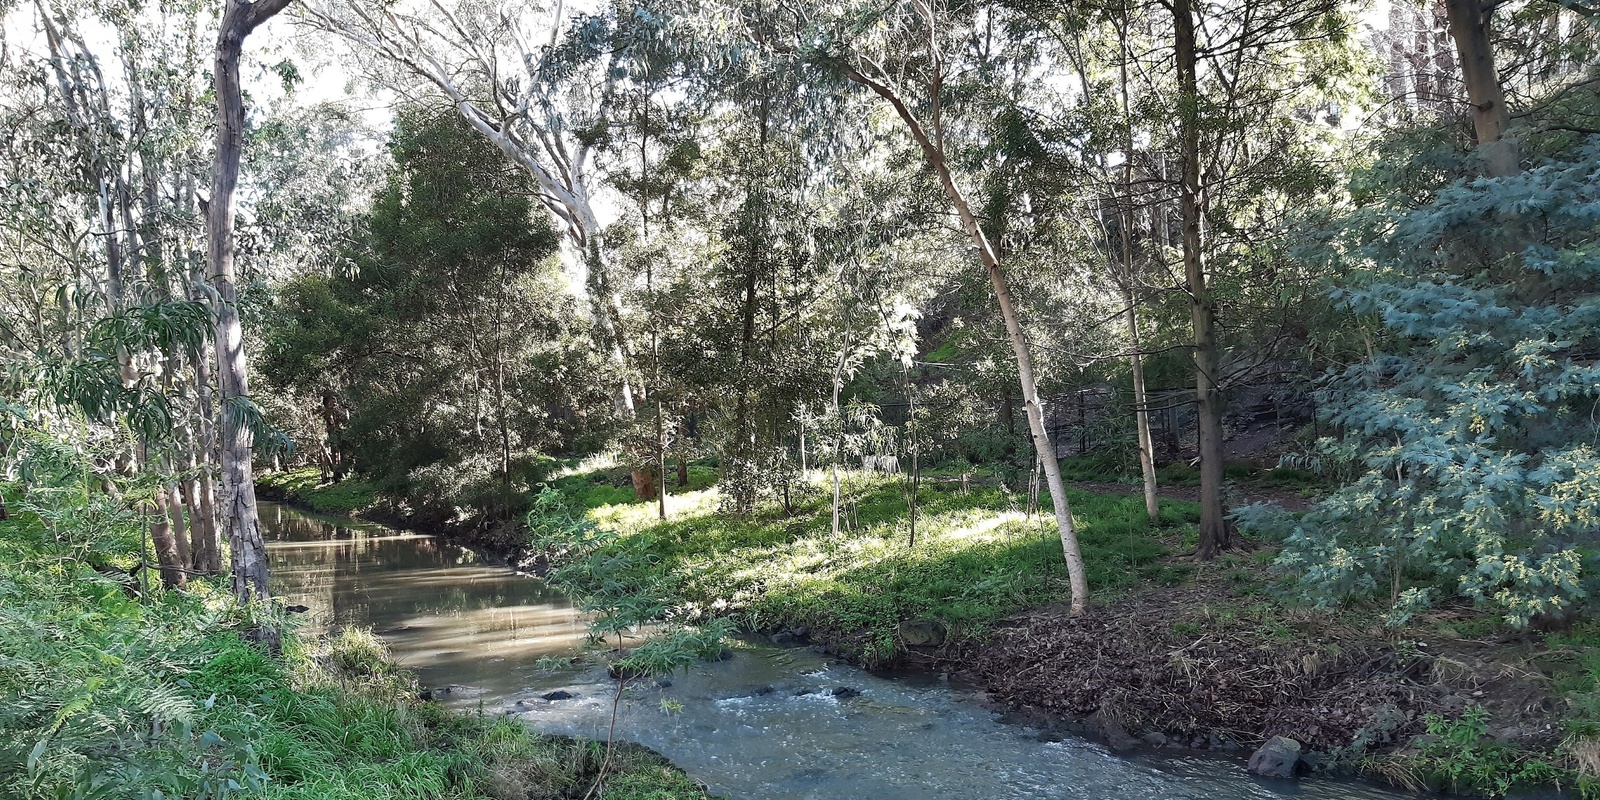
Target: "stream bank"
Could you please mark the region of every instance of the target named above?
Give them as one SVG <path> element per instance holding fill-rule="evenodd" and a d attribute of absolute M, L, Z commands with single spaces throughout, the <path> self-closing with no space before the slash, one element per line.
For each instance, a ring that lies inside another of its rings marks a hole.
<path fill-rule="evenodd" d="M 1182 557 L 1195 514 L 1191 504 L 1163 501 L 1161 524 L 1148 524 L 1139 497 L 1074 492 L 1072 500 L 1097 594 L 1088 615 L 1070 619 L 1054 606 L 1066 594 L 1058 544 L 999 487 L 926 489 L 917 547 L 906 546 L 903 496 L 889 482 L 863 483 L 847 493 L 853 526 L 834 538 L 823 498 L 805 498 L 794 516 L 771 512 L 736 518 L 718 512 L 713 491 L 672 496 L 671 518 L 661 522 L 647 503 L 613 503 L 625 476 L 598 472 L 559 483 L 572 512 L 615 539 L 594 557 L 614 558 L 608 579 L 630 591 L 662 591 L 668 605 L 689 618 L 727 617 L 776 643 L 807 645 L 871 669 L 909 669 L 961 677 L 985 693 L 978 698 L 1019 723 L 1099 740 L 1118 749 L 1140 748 L 1178 755 L 1203 751 L 1241 760 L 1272 736 L 1288 737 L 1306 748 L 1299 772 L 1366 774 L 1404 787 L 1503 792 L 1518 783 L 1586 780 L 1583 740 L 1570 736 L 1573 703 L 1556 689 L 1590 653 L 1584 629 L 1555 634 L 1514 633 L 1472 609 L 1444 609 L 1400 632 L 1381 629 L 1364 611 L 1316 611 L 1284 603 L 1268 568 L 1270 547 L 1201 564 Z M 525 538 L 481 526 L 441 532 L 528 562 Z"/>
<path fill-rule="evenodd" d="M 543 734 L 597 741 L 610 735 L 612 708 L 617 708 L 616 735 L 660 753 L 713 792 L 765 800 L 966 798 L 1160 800 L 1316 798 L 1320 800 L 1393 800 L 1399 795 L 1373 786 L 1332 780 L 1300 784 L 1250 778 L 1236 760 L 1153 753 L 1114 754 L 1096 743 L 1006 721 L 983 705 L 977 689 L 923 673 L 875 674 L 804 647 L 781 647 L 744 637 L 731 642 L 727 657 L 690 666 L 665 678 L 631 682 L 620 696 L 603 660 L 580 656 L 585 624 L 567 600 L 542 583 L 479 560 L 472 552 L 430 536 L 306 515 L 268 504 L 262 517 L 280 596 L 309 607 L 304 616 L 311 624 L 368 627 L 389 645 L 395 660 L 422 680 L 437 703 L 475 719 L 518 723 Z"/>

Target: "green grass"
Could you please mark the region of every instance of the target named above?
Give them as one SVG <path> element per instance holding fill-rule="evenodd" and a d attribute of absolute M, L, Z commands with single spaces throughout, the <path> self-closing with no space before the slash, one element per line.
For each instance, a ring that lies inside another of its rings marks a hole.
<path fill-rule="evenodd" d="M 1430 714 L 1427 719 L 1427 734 L 1414 752 L 1394 754 L 1376 759 L 1369 763 L 1369 768 L 1387 775 L 1408 787 L 1481 797 L 1505 797 L 1514 792 L 1565 783 L 1577 789 L 1579 798 L 1594 798 L 1600 791 L 1591 777 L 1576 774 L 1546 757 L 1496 741 L 1489 734 L 1490 715 L 1484 708 L 1472 708 L 1455 719 Z"/>
<path fill-rule="evenodd" d="M 636 497 L 628 470 L 620 467 L 610 467 L 562 476 L 548 482 L 582 508 L 595 509 L 605 506 L 642 502 Z M 668 461 L 667 488 L 669 496 L 674 496 L 704 491 L 716 483 L 718 476 L 717 470 L 701 463 L 691 463 L 688 470 L 688 485 L 681 487 L 677 485 L 676 463 Z"/>
<path fill-rule="evenodd" d="M 323 484 L 318 467 L 304 467 L 260 476 L 256 479 L 258 486 L 277 493 L 291 501 L 305 506 L 319 513 L 334 515 L 351 516 L 371 508 L 377 501 L 377 493 L 371 482 L 351 476 L 337 483 Z"/>
<path fill-rule="evenodd" d="M 718 512 L 715 490 L 689 492 L 674 498 L 670 519 L 656 520 L 654 506 L 607 490 L 607 479 L 558 483 L 602 527 L 621 534 L 612 545 L 588 557 L 594 564 L 630 564 L 625 575 L 604 572 L 605 580 L 622 580 L 643 592 L 664 593 L 691 615 L 730 615 L 756 629 L 805 626 L 822 633 L 869 664 L 888 663 L 900 649 L 895 632 L 901 621 L 922 617 L 939 618 L 958 636 L 978 635 L 988 624 L 1021 610 L 1066 601 L 1069 585 L 1047 499 L 1044 517 L 1027 518 L 1022 511 L 1023 497 L 980 486 L 964 494 L 956 486 L 930 485 L 922 491 L 916 545 L 911 547 L 906 499 L 898 480 L 852 475 L 854 517 L 860 524 L 834 538 L 828 496 L 821 484 L 799 501 L 795 517 L 772 509 L 746 518 Z M 1143 584 L 1183 582 L 1189 569 L 1165 558 L 1199 516 L 1194 504 L 1163 501 L 1164 526 L 1150 526 L 1140 497 L 1098 495 L 1072 491 L 1069 495 L 1092 588 L 1101 599 Z"/>
<path fill-rule="evenodd" d="M 552 798 L 583 794 L 604 752 L 598 743 L 538 735 L 508 720 L 451 714 L 419 699 L 414 681 L 391 664 L 383 647 L 370 633 L 350 631 L 328 640 L 305 639 L 289 629 L 282 656 L 271 656 L 249 643 L 246 633 L 258 620 L 236 607 L 212 580 L 195 580 L 185 592 L 133 592 L 101 571 L 124 570 L 136 561 L 140 537 L 128 519 L 86 532 L 47 526 L 31 513 L 0 523 L 0 769 L 7 798 L 104 797 L 108 798 L 260 796 L 274 800 Z M 607 797 L 698 798 L 706 796 L 655 754 L 625 746 L 613 761 Z"/>

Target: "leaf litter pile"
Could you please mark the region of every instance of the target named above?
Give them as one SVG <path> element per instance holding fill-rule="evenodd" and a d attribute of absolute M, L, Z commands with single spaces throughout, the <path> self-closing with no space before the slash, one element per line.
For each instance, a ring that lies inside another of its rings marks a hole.
<path fill-rule="evenodd" d="M 1194 589 L 1139 596 L 1074 617 L 1057 611 L 1041 611 L 1017 617 L 993 632 L 985 646 L 967 656 L 965 674 L 987 689 L 991 697 L 1013 708 L 1028 707 L 1069 719 L 1087 720 L 1137 734 L 1160 734 L 1173 745 L 1198 747 L 1257 743 L 1276 734 L 1293 738 L 1312 750 L 1346 757 L 1402 745 L 1424 729 L 1424 715 L 1449 712 L 1463 703 L 1459 689 L 1434 672 L 1435 657 L 1416 647 L 1398 647 L 1380 638 L 1330 626 L 1326 617 L 1309 612 L 1289 612 L 1269 619 L 1239 616 L 1237 601 L 1219 597 L 1214 590 Z"/>

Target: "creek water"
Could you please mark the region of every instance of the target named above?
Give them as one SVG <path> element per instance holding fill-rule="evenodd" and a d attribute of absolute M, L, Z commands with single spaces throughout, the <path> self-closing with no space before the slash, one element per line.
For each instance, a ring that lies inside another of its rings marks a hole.
<path fill-rule="evenodd" d="M 1412 796 L 1357 783 L 1320 780 L 1299 782 L 1257 780 L 1246 773 L 1241 759 L 1112 754 L 1098 744 L 1076 739 L 1053 741 L 1026 727 L 1007 724 L 974 701 L 973 692 L 924 676 L 884 677 L 845 665 L 807 650 L 740 642 L 728 660 L 703 664 L 667 679 L 668 685 L 628 690 L 618 706 L 616 735 L 648 745 L 719 794 L 740 798 L 811 800 L 946 798 L 957 799 L 1218 800 L 1296 797 L 1320 800 L 1374 800 Z M 369 523 L 316 517 L 279 504 L 261 504 L 276 593 L 309 608 L 305 615 L 312 626 L 368 625 L 387 642 L 397 660 L 447 704 L 517 717 L 538 731 L 604 738 L 610 725 L 615 685 L 593 659 L 553 671 L 541 669 L 542 657 L 577 655 L 585 639 L 585 620 L 565 597 L 544 584 L 442 540 Z M 841 686 L 860 694 L 834 697 Z"/>

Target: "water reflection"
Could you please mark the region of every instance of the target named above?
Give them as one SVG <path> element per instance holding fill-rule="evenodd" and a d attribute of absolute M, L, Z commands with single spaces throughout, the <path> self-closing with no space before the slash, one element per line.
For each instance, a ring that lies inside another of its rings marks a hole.
<path fill-rule="evenodd" d="M 537 678 L 534 663 L 543 656 L 568 653 L 580 644 L 586 632 L 583 619 L 566 598 L 540 581 L 521 576 L 503 566 L 484 562 L 475 552 L 429 536 L 401 532 L 371 523 L 314 516 L 281 505 L 261 504 L 275 593 L 291 603 L 307 605 L 310 624 L 327 630 L 346 625 L 370 626 L 388 643 L 399 663 L 415 672 L 425 685 L 468 684 L 499 693 L 515 692 Z"/>

